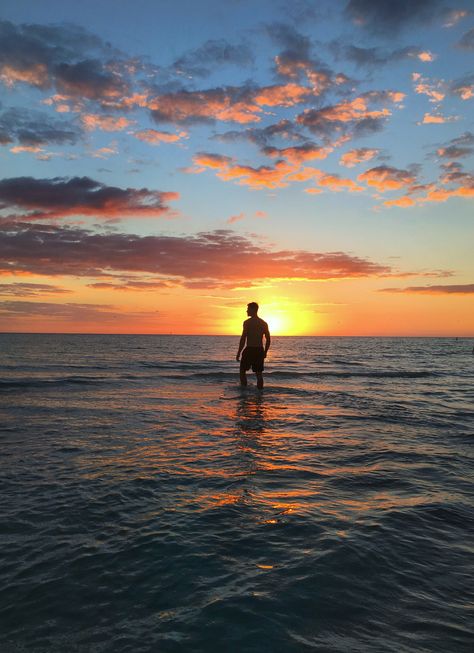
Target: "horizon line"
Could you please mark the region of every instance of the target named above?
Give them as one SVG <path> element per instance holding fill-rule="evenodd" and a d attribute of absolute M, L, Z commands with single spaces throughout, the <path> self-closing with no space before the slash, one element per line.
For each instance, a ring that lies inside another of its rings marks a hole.
<path fill-rule="evenodd" d="M 214 334 L 192 333 L 175 333 L 171 332 L 155 333 L 125 332 L 124 333 L 98 332 L 81 332 L 17 331 L 0 331 L 0 335 L 75 335 L 108 336 L 148 336 L 199 337 L 232 337 L 239 338 L 241 334 Z M 429 335 L 413 334 L 409 335 L 393 334 L 360 334 L 356 335 L 346 334 L 308 334 L 304 335 L 300 334 L 296 335 L 286 334 L 272 334 L 271 338 L 376 338 L 474 338 L 474 333 L 472 334 L 448 334 Z"/>

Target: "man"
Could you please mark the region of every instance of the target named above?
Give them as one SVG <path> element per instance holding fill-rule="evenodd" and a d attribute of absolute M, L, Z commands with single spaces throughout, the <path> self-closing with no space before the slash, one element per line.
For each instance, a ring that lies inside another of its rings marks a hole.
<path fill-rule="evenodd" d="M 249 318 L 243 322 L 243 329 L 236 358 L 238 362 L 242 351 L 242 359 L 240 362 L 240 381 L 242 386 L 247 386 L 247 379 L 246 372 L 251 368 L 255 372 L 257 380 L 257 388 L 263 389 L 263 378 L 262 374 L 264 367 L 264 362 L 271 342 L 268 324 L 257 315 L 259 308 L 257 302 L 252 302 L 247 305 L 247 314 Z M 265 349 L 263 346 L 263 337 L 265 337 Z"/>

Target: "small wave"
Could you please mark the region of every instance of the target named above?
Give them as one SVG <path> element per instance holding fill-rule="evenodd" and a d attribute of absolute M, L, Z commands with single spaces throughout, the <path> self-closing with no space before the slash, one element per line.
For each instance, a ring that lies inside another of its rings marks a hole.
<path fill-rule="evenodd" d="M 403 379 L 416 378 L 429 378 L 441 375 L 437 372 L 409 371 L 394 370 L 380 371 L 352 371 L 342 372 L 325 370 L 314 372 L 296 372 L 292 373 L 275 371 L 267 373 L 273 377 L 290 378 L 294 376 L 321 378 L 329 377 L 332 378 L 399 378 Z"/>
<path fill-rule="evenodd" d="M 0 380 L 0 390 L 10 390 L 25 388 L 55 387 L 67 384 L 78 385 L 99 384 L 107 381 L 106 377 L 93 377 L 72 376 L 68 377 L 47 379 L 34 378 L 28 379 Z"/>

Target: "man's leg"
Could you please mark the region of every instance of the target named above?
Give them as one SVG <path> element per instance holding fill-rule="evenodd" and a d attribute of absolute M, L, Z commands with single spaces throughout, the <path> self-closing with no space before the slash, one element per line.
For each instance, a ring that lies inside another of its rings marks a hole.
<path fill-rule="evenodd" d="M 246 372 L 245 370 L 241 368 L 240 371 L 240 380 L 241 386 L 246 387 L 247 385 L 247 379 Z"/>
<path fill-rule="evenodd" d="M 256 372 L 257 382 L 257 388 L 259 389 L 263 389 L 264 384 L 263 381 L 263 377 L 262 372 Z"/>

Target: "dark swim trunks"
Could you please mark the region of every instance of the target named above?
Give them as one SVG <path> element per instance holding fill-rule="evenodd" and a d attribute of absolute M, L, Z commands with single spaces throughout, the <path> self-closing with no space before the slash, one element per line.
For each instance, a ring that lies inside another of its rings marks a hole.
<path fill-rule="evenodd" d="M 240 366 L 241 371 L 247 371 L 251 367 L 253 372 L 257 373 L 261 373 L 264 369 L 264 347 L 246 347 L 243 351 Z"/>

